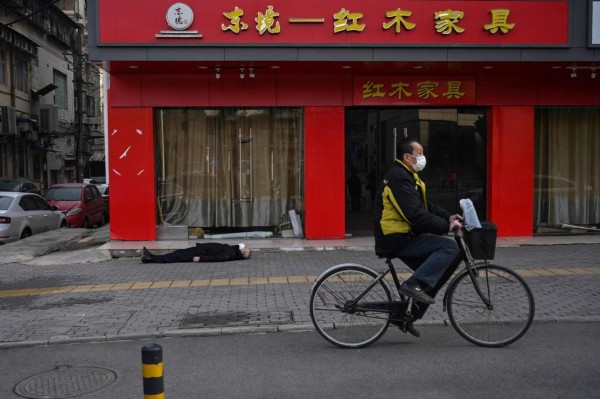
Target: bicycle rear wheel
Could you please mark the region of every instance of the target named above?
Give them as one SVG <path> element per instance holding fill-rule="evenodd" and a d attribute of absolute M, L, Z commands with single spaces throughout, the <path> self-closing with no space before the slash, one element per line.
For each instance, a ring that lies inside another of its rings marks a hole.
<path fill-rule="evenodd" d="M 505 267 L 494 265 L 477 266 L 475 280 L 484 296 L 491 302 L 489 307 L 485 304 L 475 289 L 474 283 L 468 271 L 464 271 L 453 280 L 448 288 L 447 301 L 448 315 L 452 325 L 460 335 L 469 341 L 477 345 L 487 347 L 501 347 L 514 342 L 524 335 L 531 325 L 534 317 L 535 305 L 532 293 L 526 282 L 515 272 Z"/>
<path fill-rule="evenodd" d="M 374 271 L 361 265 L 351 264 L 343 264 L 332 268 L 324 273 L 315 283 L 311 291 L 310 302 L 310 313 L 313 324 L 320 335 L 332 344 L 345 348 L 360 348 L 368 345 L 379 339 L 385 332 L 389 326 L 390 313 L 382 311 L 361 309 L 360 304 L 367 302 L 388 302 L 393 299 L 387 284 L 382 279 L 363 296 L 358 304 L 350 306 L 351 301 L 364 292 L 377 276 Z"/>

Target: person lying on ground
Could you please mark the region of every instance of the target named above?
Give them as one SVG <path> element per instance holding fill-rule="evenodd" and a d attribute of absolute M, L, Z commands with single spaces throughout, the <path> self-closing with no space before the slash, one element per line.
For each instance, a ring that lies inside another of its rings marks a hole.
<path fill-rule="evenodd" d="M 169 263 L 192 262 L 222 262 L 227 261 L 242 260 L 250 258 L 251 250 L 249 247 L 242 243 L 235 245 L 231 245 L 219 243 L 198 243 L 193 247 L 176 250 L 172 252 L 162 255 L 153 254 L 144 246 L 141 259 L 142 263 Z"/>

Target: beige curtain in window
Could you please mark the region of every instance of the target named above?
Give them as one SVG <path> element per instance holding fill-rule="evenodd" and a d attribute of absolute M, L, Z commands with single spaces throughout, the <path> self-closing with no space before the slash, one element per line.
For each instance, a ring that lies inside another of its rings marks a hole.
<path fill-rule="evenodd" d="M 600 224 L 600 108 L 542 108 L 536 110 L 535 133 L 534 215 L 535 226 L 557 226 L 563 223 L 588 226 Z"/>
<path fill-rule="evenodd" d="M 224 108 L 220 109 L 171 109 L 158 111 L 157 124 L 158 220 L 164 224 L 174 224 L 208 228 L 215 227 L 247 228 L 252 227 L 273 227 L 280 223 L 282 215 L 292 208 L 302 213 L 302 159 L 303 153 L 302 110 L 295 108 L 269 108 L 257 109 Z"/>

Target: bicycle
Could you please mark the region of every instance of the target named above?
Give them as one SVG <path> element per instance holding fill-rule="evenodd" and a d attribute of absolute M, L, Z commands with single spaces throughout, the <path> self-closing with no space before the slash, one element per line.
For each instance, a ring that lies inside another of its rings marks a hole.
<path fill-rule="evenodd" d="M 535 307 L 533 295 L 527 283 L 516 272 L 505 267 L 488 263 L 494 258 L 496 233 L 494 224 L 482 223 L 483 228 L 453 233 L 460 250 L 464 269 L 456 273 L 448 284 L 443 299 L 443 308 L 455 330 L 470 343 L 485 347 L 502 347 L 515 342 L 525 334 L 533 322 Z M 388 269 L 380 272 L 364 265 L 349 263 L 333 266 L 321 274 L 311 288 L 310 303 L 310 315 L 315 328 L 324 339 L 333 344 L 345 348 L 361 348 L 373 343 L 383 336 L 390 324 L 400 325 L 414 321 L 413 316 L 420 303 L 399 293 L 401 282 L 392 263 L 392 258 L 387 257 L 385 261 Z M 387 281 L 391 275 L 400 300 L 395 300 Z"/>

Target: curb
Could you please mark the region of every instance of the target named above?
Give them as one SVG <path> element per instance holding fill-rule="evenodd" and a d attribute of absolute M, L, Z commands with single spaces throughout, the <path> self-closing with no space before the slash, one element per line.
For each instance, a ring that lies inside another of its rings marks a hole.
<path fill-rule="evenodd" d="M 209 328 L 166 330 L 161 333 L 137 333 L 118 335 L 79 337 L 58 336 L 43 340 L 20 341 L 10 342 L 0 342 L 0 350 L 51 345 L 93 343 L 126 341 L 165 338 L 201 337 L 206 336 L 256 334 L 302 332 L 314 331 L 315 329 L 312 323 L 297 323 L 293 324 L 285 324 L 274 326 L 249 326 Z M 574 317 L 534 319 L 533 324 L 578 323 L 600 323 L 600 316 L 574 316 Z M 445 319 L 443 320 L 427 320 L 419 322 L 419 325 L 426 326 L 450 326 L 450 322 Z"/>

